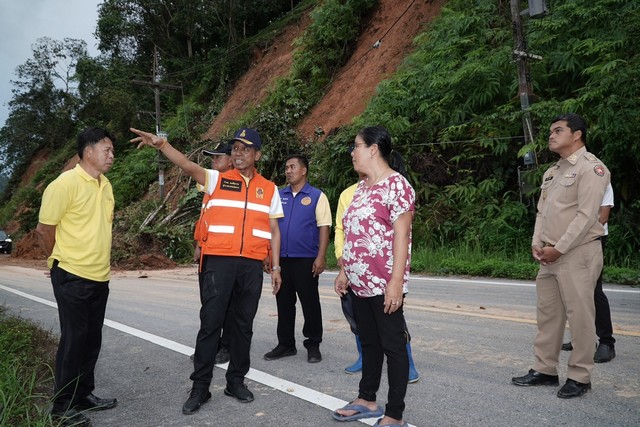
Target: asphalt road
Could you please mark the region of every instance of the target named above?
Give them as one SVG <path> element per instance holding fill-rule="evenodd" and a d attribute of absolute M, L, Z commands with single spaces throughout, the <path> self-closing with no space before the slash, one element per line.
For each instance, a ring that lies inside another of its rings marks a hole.
<path fill-rule="evenodd" d="M 335 273 L 328 272 L 321 275 L 321 295 L 324 323 L 323 362 L 309 365 L 303 343 L 301 310 L 297 322 L 298 355 L 269 363 L 261 357 L 276 345 L 275 331 L 277 318 L 275 300 L 265 285 L 255 322 L 252 352 L 252 368 L 246 382 L 257 398 L 246 405 L 224 395 L 224 368 L 215 368 L 211 390 L 213 397 L 196 415 L 183 416 L 180 409 L 189 392 L 192 364 L 188 357 L 193 348 L 198 327 L 198 296 L 195 266 L 168 271 L 116 272 L 112 279 L 102 351 L 98 364 L 96 396 L 119 398 L 117 409 L 89 414 L 96 426 L 340 426 L 331 417 L 331 411 L 356 397 L 359 375 L 345 375 L 343 368 L 355 361 L 355 344 L 332 286 Z M 414 426 L 640 426 L 640 290 L 621 286 L 605 286 L 614 319 L 617 357 L 610 363 L 596 365 L 593 375 L 593 390 L 582 398 L 567 400 L 556 398 L 557 387 L 522 388 L 511 385 L 510 377 L 526 373 L 533 363 L 532 346 L 535 333 L 535 288 L 532 282 L 501 280 L 421 277 L 413 276 L 405 308 L 417 368 L 421 375 L 420 382 L 408 386 L 405 419 Z M 41 270 L 0 264 L 0 302 L 14 313 L 38 322 L 58 334 L 57 313 L 50 283 Z M 568 353 L 561 354 L 560 376 L 564 383 Z M 378 401 L 385 404 L 387 384 L 383 378 Z"/>

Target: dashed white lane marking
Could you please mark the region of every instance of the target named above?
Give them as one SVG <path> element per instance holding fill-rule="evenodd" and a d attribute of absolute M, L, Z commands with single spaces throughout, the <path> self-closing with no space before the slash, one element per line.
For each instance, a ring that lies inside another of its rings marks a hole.
<path fill-rule="evenodd" d="M 348 402 L 303 386 L 274 376 L 264 372 L 251 368 L 246 376 L 249 379 L 329 410 L 332 411 L 349 403 Z M 109 327 L 187 356 L 193 354 L 194 348 L 176 342 L 105 318 L 104 324 Z M 57 309 L 57 304 L 48 300 L 28 294 L 24 292 L 0 285 L 0 289 L 7 291 L 31 300 Z M 365 424 L 372 425 L 375 423 L 376 419 L 364 419 L 359 421 Z M 215 365 L 226 370 L 228 363 Z M 414 427 L 411 423 L 409 426 Z"/>

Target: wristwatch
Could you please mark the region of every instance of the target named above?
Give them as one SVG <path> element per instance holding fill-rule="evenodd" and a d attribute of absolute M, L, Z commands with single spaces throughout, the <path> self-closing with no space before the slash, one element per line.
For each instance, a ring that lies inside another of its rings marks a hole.
<path fill-rule="evenodd" d="M 273 271 L 271 272 L 277 271 L 281 271 L 281 266 L 272 266 L 271 270 Z"/>

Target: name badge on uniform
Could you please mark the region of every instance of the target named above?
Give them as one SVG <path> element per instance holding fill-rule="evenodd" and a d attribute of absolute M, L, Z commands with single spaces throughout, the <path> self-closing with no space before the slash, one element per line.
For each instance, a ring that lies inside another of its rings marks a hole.
<path fill-rule="evenodd" d="M 259 199 L 264 199 L 264 189 L 260 188 L 257 188 L 256 191 L 256 198 Z"/>
<path fill-rule="evenodd" d="M 222 178 L 221 181 L 220 185 L 220 189 L 223 190 L 238 192 L 241 192 L 242 187 L 242 183 L 241 181 L 233 180 L 226 178 Z"/>

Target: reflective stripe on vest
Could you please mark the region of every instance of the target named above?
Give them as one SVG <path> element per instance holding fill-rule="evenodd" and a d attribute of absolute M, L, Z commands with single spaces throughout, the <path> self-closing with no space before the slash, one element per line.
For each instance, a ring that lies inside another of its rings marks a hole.
<path fill-rule="evenodd" d="M 247 185 L 237 170 L 232 170 L 221 174 L 215 189 L 206 202 L 202 217 L 202 251 L 203 255 L 239 256 L 253 259 L 262 260 L 267 256 L 271 235 L 270 208 L 272 199 L 277 189 L 273 183 L 256 173 Z M 223 186 L 224 181 L 228 184 L 229 180 L 239 182 L 238 186 Z"/>
<path fill-rule="evenodd" d="M 270 232 L 266 232 L 262 230 L 257 229 L 253 229 L 252 232 L 253 236 L 254 236 L 266 239 L 271 239 L 271 234 Z"/>
<path fill-rule="evenodd" d="M 236 228 L 232 226 L 216 225 L 212 225 L 208 227 L 208 231 L 212 233 L 220 233 L 233 234 L 235 229 Z"/>
<path fill-rule="evenodd" d="M 211 199 L 207 204 L 206 209 L 214 206 L 219 207 L 229 207 L 243 209 L 245 208 L 245 201 L 232 200 L 226 199 Z M 250 202 L 246 202 L 246 209 L 260 212 L 264 213 L 269 214 L 270 206 L 262 205 Z"/>
<path fill-rule="evenodd" d="M 216 225 L 212 225 L 207 228 L 210 233 L 233 234 L 235 230 L 235 227 L 231 226 Z M 262 238 L 267 239 L 271 239 L 271 232 L 266 232 L 262 230 L 257 229 L 253 229 L 252 234 L 253 236 Z"/>

